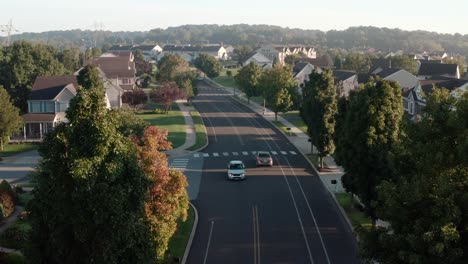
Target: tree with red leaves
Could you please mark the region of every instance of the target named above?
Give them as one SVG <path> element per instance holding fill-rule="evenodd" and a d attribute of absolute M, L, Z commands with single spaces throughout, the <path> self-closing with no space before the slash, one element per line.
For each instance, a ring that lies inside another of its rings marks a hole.
<path fill-rule="evenodd" d="M 168 247 L 168 242 L 175 232 L 177 228 L 177 222 L 179 219 L 186 220 L 189 203 L 188 196 L 186 189 L 188 185 L 186 178 L 180 171 L 172 170 L 168 169 L 168 160 L 165 154 L 160 151 L 171 149 L 171 144 L 167 139 L 167 130 L 161 131 L 157 127 L 151 126 L 145 130 L 143 135 L 140 139 L 134 135 L 133 139 L 137 147 L 137 157 L 141 168 L 148 179 L 152 182 L 147 192 L 147 199 L 145 202 L 145 212 L 150 225 L 151 235 L 155 242 L 155 247 L 156 254 L 159 259 L 163 259 Z"/>
<path fill-rule="evenodd" d="M 179 88 L 177 84 L 174 82 L 163 82 L 160 88 L 156 90 L 153 91 L 150 95 L 151 102 L 152 101 L 156 103 L 163 104 L 165 108 L 165 113 L 167 113 L 171 104 L 175 101 L 179 99 L 183 99 L 187 96 L 185 91 Z"/>
<path fill-rule="evenodd" d="M 125 103 L 126 103 L 136 109 L 140 105 L 144 104 L 148 99 L 147 95 L 146 94 L 143 90 L 139 89 L 131 91 L 129 91 L 125 92 L 122 96 L 122 102 Z"/>

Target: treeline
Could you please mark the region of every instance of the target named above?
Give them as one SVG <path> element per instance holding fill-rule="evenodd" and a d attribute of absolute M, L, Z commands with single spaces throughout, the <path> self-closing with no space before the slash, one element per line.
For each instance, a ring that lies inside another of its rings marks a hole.
<path fill-rule="evenodd" d="M 53 31 L 39 33 L 25 33 L 13 36 L 11 40 L 25 39 L 39 42 L 61 48 L 99 46 L 106 44 L 128 44 L 157 43 L 161 44 L 170 43 L 186 44 L 223 43 L 234 45 L 291 44 L 313 45 L 319 47 L 350 49 L 374 48 L 384 52 L 402 50 L 407 52 L 428 51 L 445 51 L 453 53 L 457 53 L 468 56 L 468 34 L 440 34 L 435 32 L 421 31 L 408 31 L 397 29 L 370 27 L 351 27 L 345 30 L 333 30 L 326 32 L 315 30 L 294 29 L 268 25 L 256 25 L 239 24 L 235 25 L 186 25 L 164 29 L 158 28 L 145 32 L 138 31 L 134 32 L 122 32 L 79 30 Z"/>

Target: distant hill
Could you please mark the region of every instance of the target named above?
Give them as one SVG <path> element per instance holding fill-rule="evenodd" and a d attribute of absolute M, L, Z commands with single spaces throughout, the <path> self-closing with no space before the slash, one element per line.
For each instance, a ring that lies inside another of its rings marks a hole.
<path fill-rule="evenodd" d="M 369 27 L 352 27 L 342 31 L 334 30 L 326 32 L 315 30 L 311 30 L 284 28 L 278 26 L 237 24 L 238 25 L 187 25 L 162 29 L 155 29 L 145 32 L 121 32 L 78 30 L 54 31 L 39 33 L 25 33 L 12 36 L 12 40 L 24 39 L 51 45 L 59 48 L 84 47 L 95 45 L 100 46 L 107 44 L 128 44 L 157 43 L 162 44 L 169 43 L 188 44 L 221 43 L 233 45 L 292 44 L 310 45 L 321 47 L 351 49 L 360 49 L 373 48 L 384 52 L 402 50 L 407 52 L 428 51 L 443 51 L 462 54 L 468 57 L 468 34 L 440 34 L 435 32 L 421 31 L 407 31 L 396 29 Z"/>

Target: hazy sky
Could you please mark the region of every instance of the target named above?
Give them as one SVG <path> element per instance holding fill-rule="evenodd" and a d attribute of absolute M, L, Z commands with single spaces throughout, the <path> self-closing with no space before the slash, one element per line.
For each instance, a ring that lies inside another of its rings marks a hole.
<path fill-rule="evenodd" d="M 104 30 L 118 31 L 122 30 L 135 31 L 145 31 L 155 28 L 163 28 L 188 24 L 265 24 L 306 29 L 328 30 L 333 29 L 342 30 L 352 26 L 374 26 L 414 30 L 418 29 L 446 33 L 455 33 L 468 34 L 468 0 L 394 0 L 390 1 L 352 0 L 296 0 L 290 1 L 268 0 L 191 0 L 68 0 L 2 0 L 0 7 L 0 25 L 6 24 L 12 18 L 14 27 L 20 32 L 40 32 L 54 30 L 83 29 L 94 29 L 93 24 L 102 24 Z"/>

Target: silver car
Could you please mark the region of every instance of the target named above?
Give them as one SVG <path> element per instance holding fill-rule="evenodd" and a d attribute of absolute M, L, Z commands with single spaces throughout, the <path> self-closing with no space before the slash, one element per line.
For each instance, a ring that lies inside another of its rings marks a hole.
<path fill-rule="evenodd" d="M 245 179 L 245 166 L 243 162 L 239 160 L 233 160 L 229 162 L 227 167 L 228 169 L 227 173 L 228 177 L 228 179 L 232 180 L 235 179 Z"/>
<path fill-rule="evenodd" d="M 265 165 L 268 166 L 273 166 L 273 160 L 269 152 L 265 151 L 259 151 L 256 153 L 255 160 L 257 168 L 259 166 Z"/>

